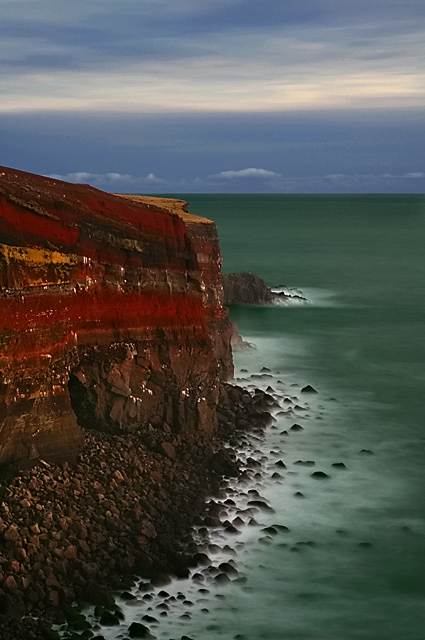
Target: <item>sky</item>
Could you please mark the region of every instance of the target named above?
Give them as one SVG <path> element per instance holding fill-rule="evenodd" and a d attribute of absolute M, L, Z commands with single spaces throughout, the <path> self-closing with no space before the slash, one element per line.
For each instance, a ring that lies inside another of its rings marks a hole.
<path fill-rule="evenodd" d="M 425 193 L 425 0 L 179 0 L 0 0 L 0 161 L 2 165 L 123 193 Z"/>

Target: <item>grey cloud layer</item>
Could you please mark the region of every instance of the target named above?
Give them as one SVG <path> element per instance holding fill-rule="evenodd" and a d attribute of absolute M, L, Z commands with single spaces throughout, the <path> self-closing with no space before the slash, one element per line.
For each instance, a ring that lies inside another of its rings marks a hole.
<path fill-rule="evenodd" d="M 47 0 L 14 2 L 5 0 L 0 28 L 0 69 L 5 97 L 0 105 L 1 111 L 58 109 L 138 111 L 177 110 L 223 111 L 276 110 L 311 106 L 315 108 L 394 105 L 417 106 L 425 104 L 425 76 L 422 62 L 425 55 L 425 4 L 398 0 L 360 0 L 355 3 L 342 3 L 338 0 L 294 1 L 213 0 L 209 2 L 180 1 L 136 2 L 132 0 L 70 3 Z"/>

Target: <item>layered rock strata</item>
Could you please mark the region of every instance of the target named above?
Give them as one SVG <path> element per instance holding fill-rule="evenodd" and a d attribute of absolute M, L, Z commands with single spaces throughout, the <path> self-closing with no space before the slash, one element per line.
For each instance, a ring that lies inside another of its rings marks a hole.
<path fill-rule="evenodd" d="M 55 461 L 73 461 L 84 446 L 81 426 L 108 431 L 146 432 L 166 423 L 172 448 L 184 439 L 209 440 L 217 428 L 216 410 L 220 381 L 232 376 L 231 331 L 223 300 L 220 271 L 221 261 L 215 224 L 188 214 L 186 203 L 117 196 L 105 193 L 86 185 L 75 185 L 6 168 L 0 168 L 0 466 L 30 464 L 40 459 Z"/>

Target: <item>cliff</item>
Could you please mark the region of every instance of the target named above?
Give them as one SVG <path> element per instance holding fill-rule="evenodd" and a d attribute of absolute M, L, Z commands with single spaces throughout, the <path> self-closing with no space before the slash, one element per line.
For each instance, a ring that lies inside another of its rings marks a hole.
<path fill-rule="evenodd" d="M 217 425 L 216 411 L 220 382 L 232 376 L 233 369 L 230 342 L 231 329 L 223 301 L 220 269 L 221 259 L 215 225 L 211 221 L 188 214 L 186 202 L 106 194 L 87 185 L 76 185 L 0 167 L 0 468 L 12 463 L 20 468 L 40 459 L 48 461 L 73 461 L 83 446 L 82 426 L 110 432 L 163 432 L 164 450 L 170 457 L 181 439 L 209 440 L 215 433 Z"/>

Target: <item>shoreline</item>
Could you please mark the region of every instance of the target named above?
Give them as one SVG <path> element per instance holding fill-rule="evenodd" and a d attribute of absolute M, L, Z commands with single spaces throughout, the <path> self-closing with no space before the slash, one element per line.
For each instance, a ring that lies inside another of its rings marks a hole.
<path fill-rule="evenodd" d="M 51 625 L 64 620 L 74 601 L 89 601 L 108 607 L 111 591 L 126 576 L 139 574 L 158 582 L 164 574 L 182 578 L 189 576 L 189 567 L 196 566 L 196 546 L 188 543 L 192 526 L 204 509 L 207 495 L 213 495 L 224 476 L 238 476 L 239 472 L 235 455 L 225 445 L 239 433 L 257 429 L 263 430 L 271 421 L 272 396 L 258 389 L 251 393 L 233 384 L 223 383 L 218 410 L 219 430 L 216 440 L 207 444 L 181 442 L 177 448 L 164 446 L 155 441 L 154 432 L 148 443 L 145 435 L 108 435 L 93 431 L 85 431 L 86 447 L 74 468 L 44 463 L 20 473 L 8 484 L 0 482 L 0 527 L 5 551 L 1 563 L 0 598 L 7 615 L 0 615 L 0 628 L 3 640 L 28 640 L 49 637 Z"/>

